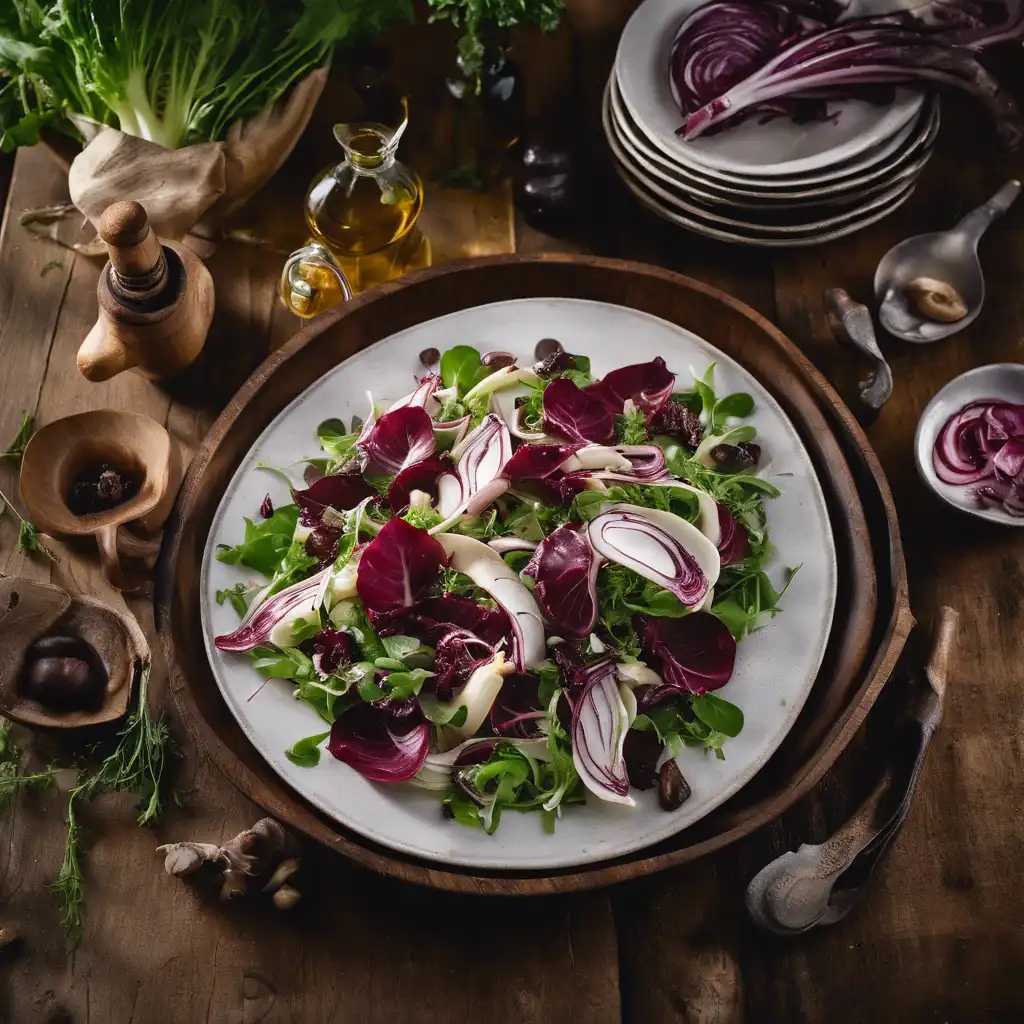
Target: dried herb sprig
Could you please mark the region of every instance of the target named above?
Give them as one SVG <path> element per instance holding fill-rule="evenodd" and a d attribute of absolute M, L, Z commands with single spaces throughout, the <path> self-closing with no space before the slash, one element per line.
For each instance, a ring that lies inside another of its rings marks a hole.
<path fill-rule="evenodd" d="M 163 715 L 154 720 L 149 711 L 148 693 L 151 665 L 147 661 L 140 671 L 138 706 L 118 735 L 116 748 L 93 770 L 83 769 L 78 784 L 69 796 L 67 816 L 68 830 L 64 856 L 60 872 L 52 887 L 56 893 L 61 908 L 63 924 L 70 948 L 74 950 L 80 943 L 84 929 L 85 891 L 82 864 L 84 853 L 81 828 L 76 815 L 76 800 L 88 800 L 104 792 L 136 792 L 139 797 L 137 824 L 143 826 L 157 823 L 163 809 L 162 782 L 167 764 L 177 747 Z"/>
<path fill-rule="evenodd" d="M 35 430 L 35 418 L 30 412 L 23 412 L 19 429 L 10 445 L 0 455 L 0 460 L 12 460 L 15 465 L 19 465 L 25 449 Z"/>

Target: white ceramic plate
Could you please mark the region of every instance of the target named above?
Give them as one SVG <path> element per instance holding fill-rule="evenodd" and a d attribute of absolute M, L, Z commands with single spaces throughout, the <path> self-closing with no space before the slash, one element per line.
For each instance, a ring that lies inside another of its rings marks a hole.
<path fill-rule="evenodd" d="M 228 485 L 212 525 L 204 556 L 201 612 L 208 655 L 221 693 L 251 742 L 286 782 L 337 822 L 384 846 L 434 861 L 490 869 L 544 869 L 573 866 L 622 855 L 654 843 L 692 824 L 735 793 L 758 771 L 791 728 L 814 682 L 830 631 L 836 594 L 835 552 L 824 499 L 807 452 L 789 420 L 769 394 L 747 371 L 690 331 L 634 310 L 598 302 L 564 299 L 525 299 L 476 307 L 413 327 L 354 355 L 307 389 L 266 428 Z M 769 571 L 779 581 L 786 566 L 801 566 L 785 599 L 785 612 L 740 645 L 735 674 L 721 694 L 745 710 L 746 726 L 728 745 L 724 762 L 687 748 L 678 762 L 694 793 L 677 813 L 661 811 L 653 791 L 639 794 L 635 809 L 617 807 L 589 797 L 585 805 L 569 807 L 552 834 L 544 833 L 539 815 L 506 812 L 494 837 L 443 819 L 437 798 L 407 785 L 393 786 L 371 783 L 325 752 L 318 767 L 304 770 L 288 762 L 283 752 L 294 740 L 323 730 L 313 709 L 293 699 L 289 685 L 271 680 L 256 694 L 261 682 L 244 657 L 217 651 L 212 637 L 232 630 L 239 620 L 229 605 L 217 606 L 214 593 L 248 576 L 244 571 L 215 561 L 216 543 L 236 543 L 243 531 L 242 516 L 253 517 L 267 491 L 275 501 L 288 501 L 287 490 L 275 476 L 256 469 L 258 462 L 282 467 L 317 451 L 316 426 L 326 418 L 365 415 L 367 389 L 384 398 L 407 393 L 422 350 L 463 344 L 510 351 L 529 363 L 537 340 L 558 337 L 568 350 L 590 354 L 597 375 L 629 362 L 664 356 L 686 387 L 690 365 L 702 372 L 708 363 L 717 361 L 717 386 L 721 394 L 742 390 L 755 396 L 754 424 L 768 461 L 766 472 L 776 477 L 783 493 L 769 508 L 772 537 L 778 551 Z"/>
<path fill-rule="evenodd" d="M 915 460 L 922 479 L 943 501 L 964 512 L 1003 525 L 1024 527 L 1024 517 L 1014 517 L 999 507 L 987 507 L 970 498 L 967 486 L 946 484 L 938 478 L 933 466 L 932 455 L 936 439 L 949 418 L 970 402 L 983 399 L 993 398 L 1024 405 L 1024 365 L 1013 363 L 1009 364 L 991 364 L 973 369 L 955 378 L 936 393 L 925 409 L 919 421 L 915 437 Z"/>
<path fill-rule="evenodd" d="M 880 191 L 894 183 L 897 178 L 920 170 L 931 156 L 940 124 L 939 97 L 933 97 L 920 116 L 894 137 L 891 144 L 870 151 L 870 156 L 846 165 L 834 175 L 822 175 L 790 179 L 773 179 L 770 186 L 752 186 L 723 181 L 675 164 L 644 140 L 625 112 L 613 75 L 609 80 L 605 102 L 608 106 L 611 128 L 617 141 L 629 155 L 629 162 L 637 168 L 660 179 L 672 188 L 685 191 L 703 202 L 749 208 L 794 208 L 811 204 L 845 202 L 871 190 Z"/>
<path fill-rule="evenodd" d="M 683 121 L 671 92 L 669 69 L 671 49 L 677 31 L 684 18 L 707 0 L 646 0 L 634 13 L 623 32 L 616 56 L 615 71 L 627 110 L 646 136 L 676 162 L 689 166 L 763 178 L 800 174 L 842 163 L 889 139 L 905 127 L 918 112 L 924 99 L 920 91 L 898 88 L 894 102 L 886 107 L 855 100 L 845 100 L 829 104 L 829 113 L 837 116 L 823 123 L 797 124 L 789 118 L 776 118 L 763 125 L 751 119 L 715 135 L 684 143 L 675 133 Z"/>
<path fill-rule="evenodd" d="M 811 221 L 803 220 L 800 208 L 790 211 L 784 224 L 775 209 L 768 211 L 768 218 L 777 218 L 775 223 L 755 219 L 758 211 L 747 212 L 749 219 L 743 220 L 686 201 L 689 197 L 667 187 L 647 175 L 632 163 L 616 138 L 606 108 L 604 115 L 604 126 L 608 143 L 619 163 L 621 172 L 629 176 L 635 184 L 668 208 L 699 219 L 727 230 L 750 231 L 769 237 L 782 238 L 824 233 L 853 221 L 861 221 L 877 210 L 888 207 L 915 184 L 920 169 L 881 192 L 830 216 Z M 742 214 L 747 211 L 735 211 Z"/>

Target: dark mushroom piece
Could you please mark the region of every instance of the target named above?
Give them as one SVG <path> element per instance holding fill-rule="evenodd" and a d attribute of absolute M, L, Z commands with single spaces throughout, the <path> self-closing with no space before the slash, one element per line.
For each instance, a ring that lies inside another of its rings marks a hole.
<path fill-rule="evenodd" d="M 744 442 L 738 445 L 733 445 L 725 443 L 717 445 L 710 449 L 709 455 L 716 469 L 725 472 L 738 472 L 755 467 L 760 460 L 761 450 L 760 446 L 751 442 Z"/>

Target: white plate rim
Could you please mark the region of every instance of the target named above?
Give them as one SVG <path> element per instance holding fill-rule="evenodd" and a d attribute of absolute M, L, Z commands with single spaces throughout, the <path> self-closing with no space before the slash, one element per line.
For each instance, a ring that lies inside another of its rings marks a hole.
<path fill-rule="evenodd" d="M 707 142 L 682 143 L 670 128 L 664 133 L 653 127 L 647 115 L 651 112 L 656 120 L 660 109 L 672 109 L 673 119 L 681 123 L 681 117 L 670 95 L 668 85 L 670 49 L 677 29 L 684 17 L 707 0 L 644 0 L 629 19 L 620 37 L 613 68 L 621 88 L 623 100 L 632 117 L 654 144 L 677 162 L 703 169 L 749 175 L 752 164 L 709 152 Z M 847 161 L 899 131 L 919 112 L 924 96 L 916 90 L 899 89 L 896 99 L 877 120 L 873 130 L 860 132 L 841 144 L 813 155 L 755 166 L 757 175 L 769 178 L 804 173 Z M 861 101 L 839 101 L 832 106 L 844 112 L 871 106 Z M 777 121 L 763 126 L 747 124 L 737 126 L 732 132 L 771 130 Z M 812 133 L 817 134 L 826 124 L 795 126 L 805 139 Z M 649 94 L 648 75 L 658 95 L 658 101 Z"/>
<path fill-rule="evenodd" d="M 906 132 L 886 155 L 879 157 L 879 164 L 848 177 L 830 179 L 817 187 L 800 187 L 789 190 L 776 187 L 769 191 L 717 183 L 699 173 L 675 164 L 640 138 L 621 110 L 614 81 L 611 77 L 606 88 L 611 124 L 618 140 L 637 164 L 678 188 L 684 189 L 712 203 L 753 208 L 785 208 L 821 202 L 840 202 L 847 193 L 866 190 L 890 177 L 908 173 L 910 167 L 930 159 L 941 122 L 939 96 L 934 96 L 917 124 L 909 126 Z M 705 189 L 720 189 L 718 195 Z"/>
<path fill-rule="evenodd" d="M 749 782 L 765 764 L 790 731 L 817 678 L 832 629 L 837 590 L 837 567 L 834 539 L 821 486 L 800 435 L 770 392 L 736 361 L 693 332 L 673 323 L 632 308 L 580 299 L 535 299 L 525 298 L 473 307 L 424 323 L 440 323 L 482 309 L 532 303 L 551 303 L 606 307 L 659 326 L 700 351 L 702 359 L 711 356 L 756 393 L 759 402 L 782 427 L 794 445 L 793 457 L 810 467 L 808 478 L 816 513 L 820 516 L 827 560 L 824 615 L 816 644 L 816 654 L 801 695 L 788 706 L 784 724 L 749 765 L 692 820 L 672 815 L 663 826 L 632 844 L 615 846 L 614 850 L 600 849 L 600 842 L 590 851 L 509 863 L 507 857 L 496 859 L 449 851 L 441 854 L 360 827 L 291 780 L 295 771 L 302 773 L 280 755 L 285 737 L 275 737 L 273 753 L 265 750 L 259 737 L 237 710 L 238 701 L 220 672 L 222 654 L 213 647 L 211 617 L 214 613 L 212 574 L 215 565 L 213 557 L 229 498 L 245 475 L 253 454 L 267 437 L 311 392 L 350 363 L 378 346 L 369 346 L 340 363 L 290 402 L 265 428 L 229 482 L 214 515 L 205 547 L 201 572 L 201 616 L 207 653 L 219 690 L 247 738 L 275 772 L 304 799 L 347 828 L 390 849 L 435 862 L 486 869 L 534 870 L 566 868 L 623 856 L 658 843 L 704 817 Z M 422 323 L 381 341 L 393 340 L 417 330 Z M 251 689 L 256 676 L 247 679 L 247 689 Z M 333 762 L 339 768 L 352 771 L 339 762 Z M 440 828 L 452 827 L 452 823 L 439 824 Z"/>

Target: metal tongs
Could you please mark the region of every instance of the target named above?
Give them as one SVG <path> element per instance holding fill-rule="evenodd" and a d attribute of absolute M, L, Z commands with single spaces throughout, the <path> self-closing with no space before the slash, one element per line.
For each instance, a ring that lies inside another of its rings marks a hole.
<path fill-rule="evenodd" d="M 778 935 L 797 935 L 814 927 L 833 924 L 843 919 L 864 898 L 870 878 L 904 823 L 923 766 L 927 747 L 941 720 L 950 660 L 954 649 L 959 616 L 953 608 L 943 607 L 940 611 L 923 677 L 913 673 L 905 685 L 907 707 L 912 724 L 916 727 L 916 746 L 909 772 L 899 770 L 906 760 L 889 766 L 871 795 L 836 833 L 820 845 L 805 844 L 771 862 L 751 880 L 746 893 L 746 908 L 757 925 Z M 902 793 L 894 809 L 884 816 L 896 792 Z"/>

